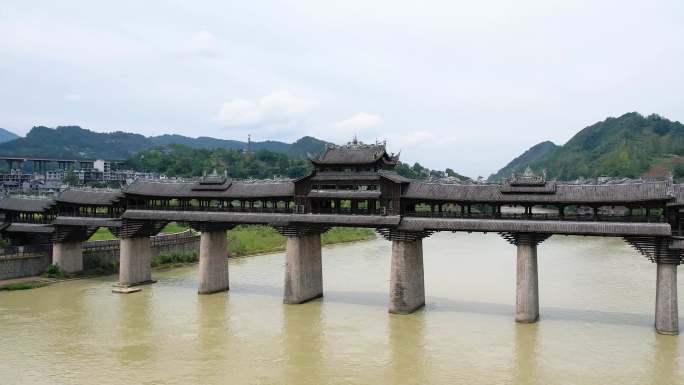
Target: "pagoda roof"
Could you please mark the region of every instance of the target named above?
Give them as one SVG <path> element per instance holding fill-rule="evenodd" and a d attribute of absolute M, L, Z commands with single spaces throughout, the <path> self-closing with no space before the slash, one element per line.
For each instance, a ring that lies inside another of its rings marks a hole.
<path fill-rule="evenodd" d="M 531 189 L 523 191 L 509 190 L 506 185 L 493 184 L 477 185 L 444 184 L 412 181 L 401 198 L 450 201 L 473 202 L 495 202 L 516 203 L 533 202 L 538 204 L 549 203 L 584 204 L 594 203 L 611 204 L 617 204 L 633 202 L 664 201 L 672 200 L 671 185 L 667 182 L 651 182 L 623 184 L 586 185 L 564 184 L 554 184 L 553 190 L 539 190 Z"/>
<path fill-rule="evenodd" d="M 43 212 L 50 208 L 54 203 L 53 199 L 37 198 L 15 197 L 7 197 L 0 200 L 0 210 L 23 212 Z"/>
<path fill-rule="evenodd" d="M 198 184 L 193 182 L 181 182 L 169 183 L 167 182 L 140 180 L 140 178 L 125 188 L 125 194 L 142 196 L 176 198 L 198 198 L 213 199 L 270 198 L 289 197 L 294 195 L 294 185 L 291 181 L 275 182 L 232 182 L 224 189 L 211 190 L 197 189 Z"/>
<path fill-rule="evenodd" d="M 103 190 L 84 190 L 73 189 L 61 192 L 55 200 L 59 203 L 64 203 L 84 205 L 88 205 L 107 206 L 115 204 L 118 201 L 124 196 L 121 191 Z"/>
<path fill-rule="evenodd" d="M 397 164 L 399 155 L 388 154 L 384 144 L 365 144 L 355 141 L 345 145 L 339 146 L 333 145 L 329 145 L 324 153 L 310 159 L 312 163 L 319 165 L 350 165 L 371 164 L 382 161 L 388 164 Z"/>

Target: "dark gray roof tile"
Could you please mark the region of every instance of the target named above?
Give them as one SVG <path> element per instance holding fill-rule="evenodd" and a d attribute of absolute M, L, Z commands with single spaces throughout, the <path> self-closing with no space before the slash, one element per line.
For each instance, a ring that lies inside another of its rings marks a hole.
<path fill-rule="evenodd" d="M 27 212 L 42 212 L 50 208 L 55 202 L 51 199 L 28 198 L 14 197 L 7 197 L 0 200 L 0 210 Z"/>

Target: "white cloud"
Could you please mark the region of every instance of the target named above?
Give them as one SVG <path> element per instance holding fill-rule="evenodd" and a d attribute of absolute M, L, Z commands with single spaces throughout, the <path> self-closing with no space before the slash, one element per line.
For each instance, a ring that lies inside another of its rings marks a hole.
<path fill-rule="evenodd" d="M 207 57 L 214 57 L 218 56 L 218 41 L 215 35 L 208 31 L 204 30 L 195 33 L 189 40 L 185 42 L 184 47 L 186 52 L 195 55 Z"/>
<path fill-rule="evenodd" d="M 347 131 L 356 130 L 361 130 L 371 128 L 377 126 L 382 123 L 382 118 L 377 115 L 361 112 L 347 119 L 338 122 L 334 125 L 339 129 Z"/>
<path fill-rule="evenodd" d="M 282 90 L 273 92 L 255 100 L 243 99 L 237 99 L 224 103 L 219 112 L 217 118 L 219 122 L 228 127 L 264 125 L 278 125 L 291 123 L 297 120 L 317 106 L 317 101 L 311 98 L 295 94 L 286 90 Z"/>

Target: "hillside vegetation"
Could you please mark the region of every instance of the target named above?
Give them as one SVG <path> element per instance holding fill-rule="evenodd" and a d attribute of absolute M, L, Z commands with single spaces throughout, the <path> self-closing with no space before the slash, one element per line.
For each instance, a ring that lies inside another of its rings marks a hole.
<path fill-rule="evenodd" d="M 180 144 L 197 149 L 213 149 L 217 148 L 237 150 L 245 150 L 249 145 L 245 142 L 219 139 L 207 137 L 193 138 L 177 135 L 165 135 L 153 137 L 148 137 L 138 134 L 123 132 L 101 133 L 95 132 L 76 126 L 62 126 L 55 128 L 40 126 L 34 128 L 23 138 L 16 138 L 4 143 L 0 143 L 0 155 L 11 155 L 53 157 L 62 157 L 80 159 L 126 159 L 143 150 L 174 144 Z M 252 151 L 267 150 L 303 159 L 307 153 L 319 153 L 324 150 L 326 142 L 310 137 L 304 137 L 291 144 L 275 141 L 251 142 Z"/>
<path fill-rule="evenodd" d="M 185 177 L 200 176 L 205 172 L 215 170 L 220 174 L 227 172 L 228 176 L 238 179 L 254 178 L 259 179 L 273 178 L 274 176 L 294 178 L 306 175 L 310 170 L 310 163 L 302 158 L 291 157 L 287 155 L 266 150 L 259 150 L 253 153 L 246 153 L 241 151 L 229 149 L 197 149 L 182 145 L 172 144 L 167 147 L 145 150 L 128 159 L 126 165 L 135 170 L 163 173 L 169 176 L 176 176 Z"/>
<path fill-rule="evenodd" d="M 295 178 L 305 175 L 312 169 L 306 156 L 323 152 L 328 143 L 310 136 L 303 137 L 291 144 L 275 141 L 252 142 L 248 147 L 246 142 L 205 137 L 193 138 L 172 134 L 151 137 L 125 132 L 99 133 L 76 126 L 61 126 L 54 128 L 36 126 L 23 138 L 18 137 L 5 143 L 0 143 L 0 155 L 33 156 L 56 158 L 125 160 L 129 168 L 139 171 L 149 171 L 184 177 L 199 176 L 214 169 L 223 174 L 224 170 L 233 178 L 253 178 L 262 179 L 277 176 Z M 400 175 L 413 179 L 456 177 L 461 180 L 471 180 L 451 169 L 432 170 L 417 163 L 412 165 L 400 163 L 396 170 Z M 251 153 L 245 153 L 249 146 Z"/>
<path fill-rule="evenodd" d="M 659 165 L 666 165 L 678 176 L 684 176 L 684 172 L 672 159 L 684 155 L 684 125 L 678 122 L 674 122 L 654 114 L 646 117 L 633 111 L 616 118 L 610 118 L 587 127 L 582 130 L 562 146 L 553 147 L 548 144 L 541 143 L 519 157 L 495 174 L 489 179 L 496 180 L 509 176 L 511 172 L 524 170 L 528 166 L 537 171 L 546 169 L 549 177 L 561 180 L 572 180 L 582 177 L 593 177 L 602 176 L 635 178 Z"/>
<path fill-rule="evenodd" d="M 534 146 L 529 149 L 509 163 L 495 174 L 491 175 L 489 180 L 499 180 L 509 176 L 514 172 L 523 172 L 528 165 L 540 159 L 546 155 L 556 150 L 560 147 L 549 141 L 545 141 Z"/>

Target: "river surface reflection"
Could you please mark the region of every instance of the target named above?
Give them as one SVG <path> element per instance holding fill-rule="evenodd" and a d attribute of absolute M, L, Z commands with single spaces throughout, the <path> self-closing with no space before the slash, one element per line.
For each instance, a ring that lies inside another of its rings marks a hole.
<path fill-rule="evenodd" d="M 231 292 L 198 297 L 195 266 L 153 273 L 158 282 L 133 295 L 111 294 L 114 277 L 73 281 L 24 292 L 0 292 L 0 384 L 447 384 L 684 384 L 684 344 L 681 337 L 658 336 L 652 329 L 655 288 L 655 267 L 618 239 L 608 239 L 554 236 L 539 246 L 540 301 L 541 321 L 534 325 L 514 323 L 515 248 L 496 235 L 438 233 L 424 241 L 427 308 L 411 315 L 391 315 L 387 311 L 391 243 L 379 240 L 323 249 L 325 298 L 301 305 L 282 305 L 283 253 L 230 260 Z M 680 295 L 684 296 L 684 279 L 679 280 Z"/>

